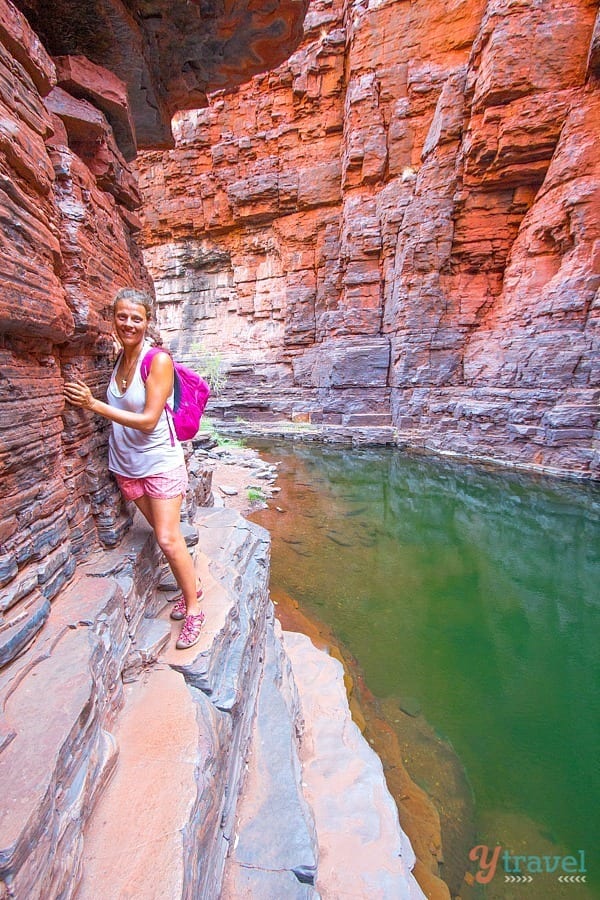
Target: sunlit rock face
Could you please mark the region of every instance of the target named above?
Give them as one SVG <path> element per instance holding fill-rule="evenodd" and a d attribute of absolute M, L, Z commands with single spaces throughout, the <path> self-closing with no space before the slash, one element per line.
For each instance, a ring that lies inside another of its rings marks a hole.
<path fill-rule="evenodd" d="M 24 649 L 48 617 L 51 603 L 74 572 L 76 561 L 100 543 L 115 545 L 128 525 L 129 516 L 106 469 L 106 427 L 89 412 L 63 408 L 63 379 L 78 375 L 86 379 L 98 397 L 102 395 L 113 358 L 111 302 L 115 292 L 127 283 L 152 286 L 133 235 L 140 229 L 136 213 L 141 201 L 134 176 L 121 154 L 103 108 L 112 101 L 111 73 L 97 71 L 108 87 L 97 86 L 98 104 L 76 97 L 57 85 L 57 68 L 20 12 L 4 1 L 0 5 L 0 92 L 3 106 L 0 141 L 0 245 L 2 290 L 0 294 L 0 458 L 2 470 L 0 513 L 0 668 Z"/>
<path fill-rule="evenodd" d="M 600 154 L 597 137 L 600 120 L 598 10 L 593 0 L 438 2 L 329 2 L 313 2 L 306 19 L 304 44 L 286 63 L 231 95 L 213 94 L 208 108 L 176 117 L 174 151 L 143 154 L 137 162 L 144 199 L 145 259 L 156 283 L 165 334 L 182 355 L 222 354 L 230 370 L 222 401 L 224 415 L 353 424 L 365 417 L 394 423 L 401 444 L 598 477 L 599 322 Z"/>
<path fill-rule="evenodd" d="M 140 196 L 136 176 L 129 163 L 139 146 L 163 146 L 171 142 L 170 119 L 174 110 L 203 102 L 206 90 L 234 84 L 282 60 L 298 41 L 305 5 L 295 0 L 283 0 L 268 5 L 239 2 L 223 6 L 184 1 L 166 4 L 104 0 L 42 2 L 0 0 L 0 244 L 2 287 L 0 298 L 0 455 L 3 476 L 0 515 L 0 669 L 27 646 L 49 615 L 51 602 L 73 574 L 76 561 L 99 544 L 117 544 L 131 521 L 106 467 L 107 423 L 86 411 L 63 407 L 63 381 L 82 376 L 97 396 L 103 396 L 114 355 L 112 336 L 112 302 L 117 289 L 127 285 L 154 290 L 138 245 Z"/>
<path fill-rule="evenodd" d="M 124 699 L 123 683 L 137 679 L 170 638 L 170 623 L 155 620 L 164 602 L 157 594 L 163 561 L 151 533 L 129 528 L 132 519 L 106 466 L 107 421 L 63 403 L 63 381 L 83 377 L 97 397 L 103 397 L 115 356 L 112 334 L 112 303 L 117 290 L 125 286 L 153 289 L 138 246 L 140 194 L 128 159 L 134 154 L 143 115 L 130 99 L 130 84 L 110 63 L 111 33 L 90 27 L 86 38 L 100 51 L 89 59 L 70 39 L 94 24 L 90 3 L 28 5 L 28 18 L 8 0 L 0 0 L 0 517 L 0 797 L 0 896 L 36 898 L 73 897 L 82 878 L 83 831 L 117 762 L 118 748 L 111 730 Z M 197 736 L 197 751 L 221 780 L 217 789 L 201 777 L 209 798 L 197 821 L 214 825 L 204 847 L 191 838 L 183 858 L 180 845 L 173 860 L 187 879 L 185 893 L 216 895 L 228 842 L 222 837 L 224 800 L 234 815 L 237 793 L 230 774 L 239 787 L 261 670 L 268 601 L 265 538 L 249 554 L 248 596 L 261 604 L 262 616 L 241 614 L 253 631 L 240 626 L 242 577 L 232 578 L 233 628 L 253 656 L 252 677 L 245 650 L 231 654 L 243 667 L 242 711 L 246 740 L 229 739 L 232 701 L 218 724 L 209 699 L 204 706 L 227 753 L 215 768 L 213 756 L 204 752 L 214 735 Z M 279 61 L 303 5 L 294 3 L 285 35 L 276 24 L 284 4 L 246 14 L 229 4 L 227 15 L 240 16 L 254 38 L 247 48 L 251 72 L 267 64 L 270 45 Z M 209 501 L 210 475 L 199 460 L 191 460 L 187 515 Z M 124 7 L 107 3 L 117 52 Z M 233 82 L 241 78 L 245 63 L 241 48 L 231 69 Z M 169 19 L 154 5 L 164 28 L 187 28 L 184 20 Z M 185 765 L 195 785 L 198 769 L 185 746 Z M 180 101 L 174 89 L 168 88 L 159 111 Z M 195 527 L 183 526 L 184 537 L 191 547 L 199 540 Z M 158 84 L 167 71 L 143 57 Z M 128 51 L 134 65 L 139 45 L 133 42 Z M 236 48 L 235 29 L 228 31 L 232 53 Z M 252 23 L 256 17 L 264 26 L 260 38 Z M 190 791 L 190 806 L 195 814 L 201 809 Z M 219 29 L 230 27 L 223 7 Z M 60 34 L 66 42 L 59 46 L 48 38 Z M 169 828 L 183 840 L 188 829 Z M 214 87 L 224 81 L 213 72 Z M 229 546 L 224 555 L 240 556 Z M 218 666 L 220 683 L 226 667 Z M 31 24 L 36 20 L 43 40 Z"/>

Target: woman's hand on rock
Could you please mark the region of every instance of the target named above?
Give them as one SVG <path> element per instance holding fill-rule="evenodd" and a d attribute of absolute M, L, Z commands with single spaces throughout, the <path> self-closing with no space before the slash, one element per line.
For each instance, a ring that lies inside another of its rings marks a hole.
<path fill-rule="evenodd" d="M 82 380 L 76 380 L 71 382 L 66 382 L 64 386 L 64 396 L 68 402 L 76 406 L 92 410 L 94 402 L 94 398 L 88 386 Z"/>

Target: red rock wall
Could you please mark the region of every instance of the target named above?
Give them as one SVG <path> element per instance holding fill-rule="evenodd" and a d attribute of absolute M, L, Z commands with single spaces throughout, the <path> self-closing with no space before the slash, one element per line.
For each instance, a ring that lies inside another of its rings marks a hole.
<path fill-rule="evenodd" d="M 10 3 L 0 1 L 0 250 L 2 281 L 0 296 L 0 466 L 2 471 L 0 510 L 0 666 L 6 662 L 26 644 L 48 617 L 51 601 L 74 570 L 77 557 L 102 542 L 111 545 L 117 541 L 129 521 L 105 465 L 106 431 L 89 412 L 63 408 L 63 377 L 78 371 L 101 396 L 111 362 L 111 303 L 116 290 L 126 284 L 151 284 L 132 236 L 139 197 L 132 174 L 117 149 L 110 127 L 101 110 L 84 100 L 77 100 L 56 85 L 56 67 L 23 17 Z"/>
<path fill-rule="evenodd" d="M 222 354 L 229 368 L 222 413 L 267 418 L 289 417 L 352 425 L 394 422 L 401 444 L 598 477 L 599 321 L 600 153 L 598 148 L 600 51 L 597 3 L 590 0 L 438 2 L 322 2 L 312 3 L 305 24 L 305 43 L 289 62 L 229 96 L 213 95 L 209 109 L 180 116 L 176 129 L 176 150 L 138 158 L 144 209 L 145 258 L 155 280 L 165 328 L 177 351 L 192 358 L 207 351 Z"/>

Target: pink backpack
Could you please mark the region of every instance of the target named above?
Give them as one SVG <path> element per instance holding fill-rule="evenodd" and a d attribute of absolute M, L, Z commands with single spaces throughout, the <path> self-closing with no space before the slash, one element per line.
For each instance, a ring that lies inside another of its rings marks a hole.
<path fill-rule="evenodd" d="M 194 371 L 173 360 L 174 370 L 174 397 L 173 410 L 169 405 L 165 407 L 171 416 L 176 434 L 180 441 L 190 440 L 197 434 L 200 424 L 200 420 L 210 394 L 210 388 L 206 381 Z M 152 347 L 143 357 L 140 369 L 142 380 L 146 381 L 153 358 L 157 353 L 170 352 L 161 347 Z M 175 443 L 171 431 L 171 444 Z"/>

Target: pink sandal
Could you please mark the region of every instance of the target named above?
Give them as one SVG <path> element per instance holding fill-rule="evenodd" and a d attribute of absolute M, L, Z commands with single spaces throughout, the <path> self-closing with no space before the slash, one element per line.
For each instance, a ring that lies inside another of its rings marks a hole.
<path fill-rule="evenodd" d="M 201 612 L 197 615 L 189 615 L 185 617 L 185 621 L 178 640 L 176 644 L 176 649 L 187 649 L 196 644 L 200 637 L 201 629 L 205 619 L 204 613 Z"/>
<path fill-rule="evenodd" d="M 186 602 L 182 594 L 175 602 L 170 614 L 170 619 L 177 621 L 185 619 L 187 614 L 186 609 Z M 201 587 L 197 593 L 197 598 L 200 599 L 204 593 Z"/>

